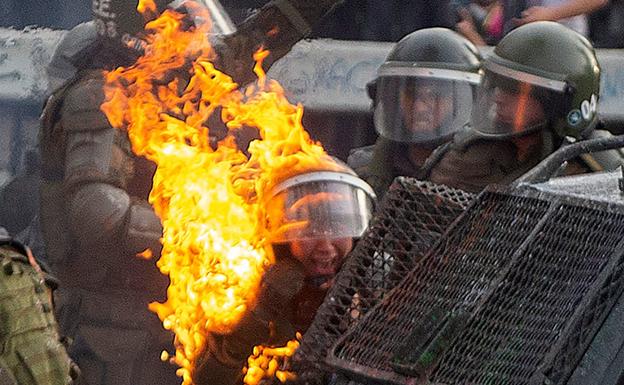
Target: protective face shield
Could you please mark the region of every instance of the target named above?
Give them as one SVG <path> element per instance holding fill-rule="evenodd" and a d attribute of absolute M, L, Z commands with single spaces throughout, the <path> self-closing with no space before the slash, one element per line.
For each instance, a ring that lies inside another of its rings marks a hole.
<path fill-rule="evenodd" d="M 476 106 L 478 110 L 473 116 L 475 120 L 474 128 L 484 135 L 508 136 L 526 133 L 537 129 L 547 123 L 547 128 L 559 139 L 569 136 L 579 139 L 589 136 L 598 122 L 598 107 L 600 91 L 600 67 L 590 42 L 582 36 L 558 23 L 545 21 L 530 23 L 516 28 L 503 38 L 484 62 L 487 78 L 481 91 Z M 515 91 L 517 101 L 512 100 L 507 102 L 511 111 L 504 111 L 496 105 L 495 96 L 499 98 L 499 106 L 506 103 L 503 99 L 509 96 L 501 92 L 505 88 Z M 544 111 L 544 119 L 539 119 L 537 112 L 528 108 L 534 104 L 532 99 L 538 99 Z M 514 112 L 517 116 L 514 121 L 509 118 Z M 497 88 L 500 95 L 495 95 Z"/>
<path fill-rule="evenodd" d="M 563 80 L 555 80 L 531 74 L 505 67 L 493 62 L 485 62 L 485 75 L 483 81 L 477 92 L 477 100 L 474 107 L 472 128 L 481 135 L 502 138 L 525 135 L 548 127 L 551 121 L 564 114 L 571 101 L 571 87 Z"/>
<path fill-rule="evenodd" d="M 376 105 L 374 113 L 375 126 L 379 134 L 388 139 L 398 142 L 427 144 L 431 143 L 436 144 L 448 139 L 457 131 L 469 123 L 476 86 L 479 82 L 481 77 L 479 73 L 451 69 L 418 67 L 402 63 L 387 63 L 380 68 L 376 93 Z"/>
<path fill-rule="evenodd" d="M 360 237 L 367 227 L 372 214 L 375 199 L 375 195 L 371 187 L 355 175 L 330 171 L 322 171 L 303 174 L 291 178 L 276 186 L 273 190 L 267 205 L 268 227 L 271 243 L 284 243 L 299 240 L 353 238 Z"/>
<path fill-rule="evenodd" d="M 275 188 L 267 206 L 268 224 L 274 249 L 278 255 L 285 254 L 300 261 L 306 271 L 306 281 L 308 285 L 324 290 L 331 286 L 334 277 L 340 268 L 346 255 L 352 250 L 354 239 L 360 237 L 367 227 L 372 214 L 375 196 L 371 187 L 355 175 L 332 171 L 323 171 L 304 174 L 288 179 Z"/>
<path fill-rule="evenodd" d="M 143 53 L 146 44 L 143 35 L 144 28 L 146 24 L 168 8 L 187 14 L 192 24 L 197 25 L 211 23 L 211 33 L 218 34 L 229 34 L 235 31 L 234 25 L 218 0 L 178 0 L 174 1 L 162 0 L 153 0 L 157 12 L 148 11 L 141 15 L 137 8 L 140 4 L 145 7 L 151 1 L 143 0 L 92 0 L 92 12 L 97 32 L 100 37 L 105 43 L 113 48 L 121 48 L 136 52 Z M 210 20 L 206 20 L 206 15 L 209 15 Z M 209 11 L 201 13 L 200 9 Z"/>

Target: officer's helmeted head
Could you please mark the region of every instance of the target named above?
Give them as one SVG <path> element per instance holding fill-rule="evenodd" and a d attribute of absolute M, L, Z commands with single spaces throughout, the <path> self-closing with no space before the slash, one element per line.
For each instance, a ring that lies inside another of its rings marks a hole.
<path fill-rule="evenodd" d="M 362 235 L 368 225 L 376 198 L 372 188 L 343 163 L 328 170 L 317 170 L 300 174 L 289 178 L 272 189 L 267 206 L 268 227 L 271 241 L 276 251 L 286 249 L 290 257 L 296 258 L 303 264 L 308 282 L 317 287 L 326 288 L 341 267 L 345 257 L 352 249 L 354 240 Z"/>
<path fill-rule="evenodd" d="M 597 106 L 599 95 L 600 69 L 592 46 L 583 36 L 557 23 L 549 22 L 535 22 L 518 28 L 502 39 L 491 55 L 484 60 L 484 78 L 479 90 L 474 112 L 472 126 L 479 135 L 491 137 L 518 137 L 548 128 L 559 138 L 570 136 L 577 138 L 584 136 L 597 125 Z"/>
<path fill-rule="evenodd" d="M 475 46 L 463 37 L 451 30 L 442 28 L 430 28 L 417 31 L 408 35 L 397 43 L 384 64 L 380 67 L 377 78 L 372 88 L 375 104 L 374 116 L 376 129 L 381 136 L 397 142 L 429 144 L 437 145 L 450 139 L 454 133 L 469 123 L 475 88 L 481 78 L 480 57 Z"/>
<path fill-rule="evenodd" d="M 140 55 L 145 50 L 144 29 L 146 24 L 157 17 L 168 8 L 171 8 L 189 15 L 194 23 L 211 22 L 212 30 L 215 34 L 228 34 L 234 30 L 233 24 L 221 6 L 218 0 L 174 0 L 92 0 L 92 12 L 98 35 L 107 48 L 118 51 L 122 50 L 127 53 Z M 208 10 L 211 20 L 198 20 L 195 10 L 198 6 Z"/>

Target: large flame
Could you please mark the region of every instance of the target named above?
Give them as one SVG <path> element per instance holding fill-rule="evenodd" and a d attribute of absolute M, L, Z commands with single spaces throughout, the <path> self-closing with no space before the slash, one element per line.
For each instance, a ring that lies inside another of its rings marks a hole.
<path fill-rule="evenodd" d="M 174 331 L 176 338 L 176 353 L 173 359 L 180 367 L 178 373 L 183 379 L 183 384 L 191 384 L 190 372 L 205 343 L 207 332 L 230 332 L 253 302 L 263 272 L 273 259 L 267 244 L 263 199 L 272 186 L 290 176 L 306 170 L 334 168 L 320 144 L 313 142 L 301 124 L 303 109 L 288 102 L 280 85 L 274 81 L 267 81 L 261 68 L 262 59 L 269 53 L 262 51 L 256 53 L 258 84 L 241 91 L 229 76 L 215 69 L 211 61 L 216 56 L 210 45 L 210 25 L 194 26 L 181 14 L 168 10 L 146 26 L 147 51 L 133 66 L 106 73 L 105 103 L 101 106 L 113 126 L 127 130 L 134 152 L 155 162 L 157 167 L 149 200 L 162 221 L 164 229 L 162 253 L 158 265 L 162 273 L 170 277 L 167 302 L 150 305 L 162 320 L 165 328 Z M 221 117 L 231 131 L 246 126 L 257 127 L 260 139 L 250 143 L 247 156 L 238 149 L 230 134 L 214 148 L 211 144 L 207 119 L 222 107 Z M 152 10 L 152 1 L 140 0 L 141 8 Z M 198 19 L 209 20 L 208 14 Z M 207 12 L 198 8 L 195 12 Z"/>

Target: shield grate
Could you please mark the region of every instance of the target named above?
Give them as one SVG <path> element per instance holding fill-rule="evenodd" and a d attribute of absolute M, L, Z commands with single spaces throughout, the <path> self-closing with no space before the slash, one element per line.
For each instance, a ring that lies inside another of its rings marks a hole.
<path fill-rule="evenodd" d="M 564 206 L 555 211 L 524 252 L 484 306 L 480 308 L 464 330 L 461 337 L 443 358 L 438 369 L 432 376 L 432 382 L 447 383 L 528 384 L 532 378 L 541 383 L 539 372 L 542 362 L 557 340 L 564 336 L 569 321 L 586 294 L 590 292 L 598 277 L 616 251 L 621 239 L 613 234 L 624 234 L 624 219 L 621 215 L 580 207 Z M 578 350 L 590 342 L 586 332 L 594 330 L 598 315 L 605 313 L 606 301 L 600 301 L 587 308 L 588 317 L 576 332 L 586 335 L 574 337 L 575 342 L 562 351 L 560 357 L 570 356 L 580 358 L 583 352 Z M 613 271 L 621 280 L 621 272 Z"/>
<path fill-rule="evenodd" d="M 406 277 L 388 293 L 364 316 L 346 318 L 360 320 L 349 328 L 329 351 L 327 362 L 353 379 L 400 384 L 428 383 L 439 384 L 564 384 L 624 287 L 624 263 L 622 241 L 624 237 L 624 211 L 615 205 L 593 204 L 552 194 L 534 193 L 529 190 L 497 191 L 493 189 L 482 194 L 425 255 L 425 247 L 409 267 L 396 274 Z M 412 230 L 402 223 L 391 224 L 410 215 L 403 213 L 382 211 L 375 223 L 390 223 L 383 228 L 394 236 L 379 233 L 380 227 L 373 226 L 360 245 L 377 240 L 377 248 L 373 249 L 358 246 L 351 257 L 356 261 L 362 252 L 372 251 L 392 260 L 414 249 Z M 348 297 L 341 298 L 340 308 L 353 310 L 361 292 L 353 286 Z M 382 270 L 391 276 L 396 263 Z"/>
<path fill-rule="evenodd" d="M 323 361 L 329 348 L 346 332 L 349 327 L 362 317 L 383 298 L 385 294 L 397 285 L 422 257 L 431 246 L 465 209 L 474 198 L 472 194 L 438 185 L 398 177 L 386 195 L 367 232 L 343 267 L 325 301 L 319 310 L 313 323 L 304 336 L 301 346 L 296 355 L 294 365 L 302 382 L 314 382 L 322 377 L 322 372 L 326 367 Z"/>

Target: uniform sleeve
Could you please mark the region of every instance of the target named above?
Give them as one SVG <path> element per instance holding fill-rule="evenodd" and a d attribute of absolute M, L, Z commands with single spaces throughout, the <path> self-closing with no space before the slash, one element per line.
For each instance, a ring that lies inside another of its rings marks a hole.
<path fill-rule="evenodd" d="M 148 203 L 143 201 L 132 199 L 125 190 L 133 172 L 131 154 L 120 145 L 118 138 L 122 133 L 113 128 L 100 108 L 103 98 L 103 79 L 97 78 L 79 82 L 67 91 L 61 112 L 61 120 L 66 136 L 66 142 L 64 188 L 68 198 L 67 207 L 69 226 L 77 242 L 88 247 L 114 241 L 127 248 L 128 253 L 137 253 L 149 248 L 158 251 L 162 228 L 160 222 Z"/>
<path fill-rule="evenodd" d="M 371 157 L 364 180 L 373 188 L 379 199 L 381 199 L 392 183 L 397 174 L 394 168 L 394 155 L 397 150 L 397 146 L 389 140 L 379 137 L 374 146 Z"/>
<path fill-rule="evenodd" d="M 288 53 L 294 44 L 309 34 L 313 26 L 318 23 L 321 19 L 343 0 L 321 0 L 317 1 L 303 0 L 273 0 L 266 5 L 257 13 L 242 23 L 234 34 L 223 37 L 214 45 L 219 57 L 216 66 L 230 75 L 240 84 L 246 84 L 255 80 L 254 69 L 253 53 L 263 47 L 271 52 L 264 62 L 265 69 L 271 66 L 274 62 Z"/>

